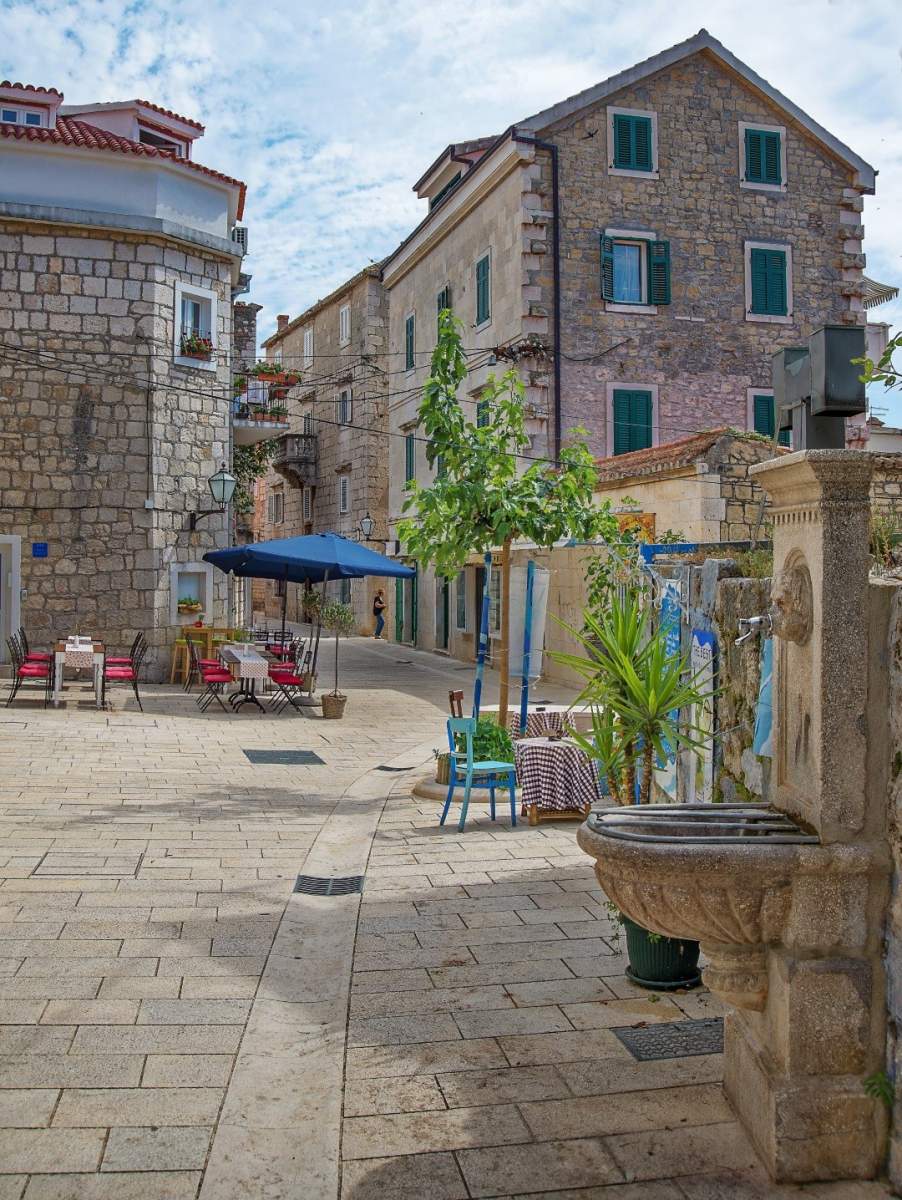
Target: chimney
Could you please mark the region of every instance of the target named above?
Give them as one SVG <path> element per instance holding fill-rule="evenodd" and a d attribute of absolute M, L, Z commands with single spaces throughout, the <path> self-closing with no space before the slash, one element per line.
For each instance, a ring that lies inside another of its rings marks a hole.
<path fill-rule="evenodd" d="M 277 332 L 280 333 L 286 328 L 290 319 L 288 314 L 281 314 L 276 317 L 277 323 Z"/>

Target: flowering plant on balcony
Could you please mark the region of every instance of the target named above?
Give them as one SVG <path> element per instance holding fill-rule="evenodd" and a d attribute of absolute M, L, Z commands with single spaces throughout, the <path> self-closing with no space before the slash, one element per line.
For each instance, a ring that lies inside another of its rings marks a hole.
<path fill-rule="evenodd" d="M 290 387 L 300 382 L 301 374 L 294 371 L 284 371 L 278 363 L 259 361 L 249 369 L 248 374 L 263 382 L 273 383 L 283 387 Z"/>
<path fill-rule="evenodd" d="M 181 355 L 209 361 L 213 354 L 213 346 L 211 338 L 194 332 L 181 334 Z"/>

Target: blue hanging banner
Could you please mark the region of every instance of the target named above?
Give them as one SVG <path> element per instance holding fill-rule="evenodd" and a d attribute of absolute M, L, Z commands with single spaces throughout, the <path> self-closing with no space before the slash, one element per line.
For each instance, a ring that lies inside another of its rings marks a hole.
<path fill-rule="evenodd" d="M 663 579 L 661 583 L 660 628 L 664 633 L 666 650 L 669 657 L 675 658 L 679 656 L 681 647 L 681 629 L 680 584 L 678 580 Z M 677 759 L 676 748 L 667 743 L 667 758 L 657 760 L 654 775 L 655 790 L 667 798 L 662 802 L 675 802 L 677 798 Z M 676 724 L 679 719 L 679 709 L 670 711 L 670 718 Z"/>
<path fill-rule="evenodd" d="M 773 668 L 773 639 L 767 638 L 762 640 L 761 651 L 761 667 L 759 691 L 752 750 L 755 755 L 761 757 L 773 757 L 772 738 L 772 690 Z"/>
<path fill-rule="evenodd" d="M 521 736 L 525 735 L 527 723 L 532 624 L 533 618 L 533 603 L 535 572 L 535 561 L 529 560 L 527 567 L 525 613 L 523 643 L 523 661 L 521 681 L 521 696 L 519 722 L 519 728 Z"/>

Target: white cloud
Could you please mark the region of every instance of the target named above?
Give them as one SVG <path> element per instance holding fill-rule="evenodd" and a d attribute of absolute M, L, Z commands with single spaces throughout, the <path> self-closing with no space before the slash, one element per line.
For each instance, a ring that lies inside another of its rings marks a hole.
<path fill-rule="evenodd" d="M 277 311 L 295 313 L 399 242 L 424 211 L 409 188 L 447 142 L 495 132 L 694 33 L 703 24 L 731 50 L 879 169 L 878 194 L 866 207 L 868 271 L 888 282 L 902 282 L 902 247 L 898 200 L 902 178 L 902 94 L 899 87 L 899 0 L 871 0 L 866 7 L 822 0 L 735 2 L 648 0 L 637 8 L 602 0 L 459 0 L 451 6 L 428 0 L 308 0 L 251 6 L 232 0 L 131 0 L 44 0 L 37 11 L 31 0 L 0 0 L 0 76 L 60 87 L 71 101 L 143 97 L 204 121 L 208 132 L 197 148 L 199 160 L 247 180 L 254 299 L 264 304 L 262 328 L 271 329 Z"/>

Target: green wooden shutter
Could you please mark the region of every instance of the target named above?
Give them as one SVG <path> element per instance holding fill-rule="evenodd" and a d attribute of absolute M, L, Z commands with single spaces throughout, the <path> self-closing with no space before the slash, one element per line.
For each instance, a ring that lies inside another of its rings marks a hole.
<path fill-rule="evenodd" d="M 775 424 L 774 397 L 770 395 L 755 395 L 753 399 L 754 411 L 754 431 L 768 437 L 773 438 Z"/>
<path fill-rule="evenodd" d="M 490 421 L 489 402 L 486 400 L 481 400 L 477 402 L 476 411 L 476 423 L 478 428 L 484 428 L 488 426 Z"/>
<path fill-rule="evenodd" d="M 648 279 L 648 304 L 657 305 L 669 304 L 671 299 L 670 278 L 670 245 L 668 241 L 649 241 L 647 255 Z"/>
<path fill-rule="evenodd" d="M 630 451 L 629 436 L 630 432 L 629 421 L 630 393 L 626 391 L 615 390 L 613 394 L 614 424 L 614 444 L 613 451 L 614 455 L 626 453 Z"/>
<path fill-rule="evenodd" d="M 652 446 L 652 399 L 651 392 L 645 390 L 615 389 L 613 393 L 614 443 L 613 451 L 615 455 L 646 448 Z"/>
<path fill-rule="evenodd" d="M 634 170 L 652 171 L 652 138 L 651 119 L 642 117 L 632 117 L 634 136 Z"/>
<path fill-rule="evenodd" d="M 745 129 L 745 181 L 750 182 L 778 185 L 782 182 L 780 132 L 749 129 Z"/>
<path fill-rule="evenodd" d="M 762 144 L 759 130 L 745 129 L 745 181 L 750 182 L 763 182 Z"/>
<path fill-rule="evenodd" d="M 613 166 L 618 169 L 648 171 L 653 170 L 652 151 L 652 120 L 648 117 L 615 114 L 613 121 L 613 139 L 614 145 Z"/>
<path fill-rule="evenodd" d="M 490 259 L 488 254 L 477 262 L 476 267 L 476 325 L 481 324 L 490 319 L 491 312 L 490 295 Z"/>
<path fill-rule="evenodd" d="M 613 238 L 603 234 L 600 239 L 601 257 L 601 295 L 604 300 L 613 301 L 614 297 L 614 270 L 613 247 Z"/>
<path fill-rule="evenodd" d="M 438 294 L 437 299 L 437 320 L 443 310 L 451 309 L 451 290 L 449 285 L 445 285 Z"/>
<path fill-rule="evenodd" d="M 405 481 L 410 482 L 415 479 L 415 440 L 414 435 L 408 434 L 405 439 Z"/>
<path fill-rule="evenodd" d="M 751 313 L 763 315 L 787 315 L 787 289 L 786 272 L 787 264 L 786 251 L 766 248 L 753 248 L 750 253 L 751 301 Z"/>
<path fill-rule="evenodd" d="M 762 134 L 763 148 L 763 170 L 764 182 L 778 186 L 781 182 L 781 159 L 780 134 L 776 132 L 766 132 Z"/>
<path fill-rule="evenodd" d="M 412 314 L 406 318 L 405 327 L 405 359 L 406 369 L 410 370 L 414 369 L 415 363 L 415 316 Z"/>
<path fill-rule="evenodd" d="M 400 578 L 396 578 L 395 583 L 395 638 L 396 642 L 401 643 L 403 639 L 404 609 L 404 580 Z"/>

